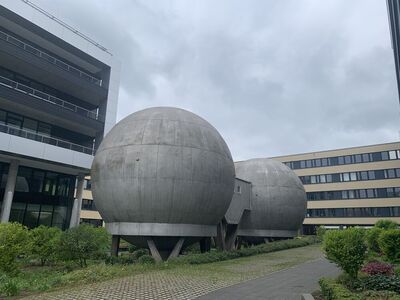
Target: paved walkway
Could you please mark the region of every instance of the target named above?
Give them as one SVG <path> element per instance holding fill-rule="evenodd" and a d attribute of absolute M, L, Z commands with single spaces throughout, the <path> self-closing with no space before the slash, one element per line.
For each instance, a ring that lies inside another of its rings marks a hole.
<path fill-rule="evenodd" d="M 317 288 L 317 281 L 319 277 L 338 274 L 336 268 L 323 259 L 319 244 L 310 246 L 292 249 L 216 263 L 200 265 L 185 265 L 173 268 L 148 272 L 83 286 L 71 287 L 56 291 L 28 296 L 23 299 L 36 300 L 61 300 L 118 299 L 161 300 L 214 299 L 300 299 L 298 298 L 289 298 L 301 292 L 311 292 Z"/>
<path fill-rule="evenodd" d="M 238 284 L 212 292 L 204 296 L 198 297 L 197 300 L 225 300 L 244 299 L 248 300 L 263 299 L 274 299 L 285 300 L 300 299 L 302 293 L 311 293 L 318 289 L 318 279 L 322 277 L 336 277 L 340 272 L 336 266 L 330 263 L 326 259 L 322 258 L 315 261 L 305 263 L 285 270 L 279 271 L 263 277 Z"/>

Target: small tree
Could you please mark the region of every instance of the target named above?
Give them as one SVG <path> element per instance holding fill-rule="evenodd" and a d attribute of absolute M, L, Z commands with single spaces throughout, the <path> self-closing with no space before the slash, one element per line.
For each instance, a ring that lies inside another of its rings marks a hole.
<path fill-rule="evenodd" d="M 349 228 L 345 230 L 331 230 L 326 232 L 324 236 L 323 247 L 324 250 L 328 259 L 335 263 L 347 273 L 351 278 L 356 278 L 365 258 L 366 248 L 364 240 L 364 230 L 357 228 Z"/>
<path fill-rule="evenodd" d="M 375 227 L 387 230 L 388 229 L 396 229 L 398 226 L 399 225 L 395 222 L 390 220 L 384 219 L 377 221 L 374 226 Z"/>
<path fill-rule="evenodd" d="M 39 259 L 42 266 L 48 261 L 56 257 L 57 249 L 61 234 L 61 230 L 55 227 L 47 227 L 42 225 L 35 228 L 30 231 L 30 251 L 33 257 Z"/>
<path fill-rule="evenodd" d="M 369 250 L 374 252 L 379 253 L 381 252 L 378 242 L 378 241 L 380 234 L 385 230 L 379 227 L 374 227 L 372 228 L 367 230 L 366 235 L 366 239 L 368 246 Z"/>
<path fill-rule="evenodd" d="M 95 259 L 104 254 L 108 247 L 110 237 L 106 230 L 102 227 L 96 228 L 87 224 L 82 224 L 77 227 L 72 228 L 62 233 L 60 238 L 59 247 L 59 251 L 60 259 L 65 260 L 71 260 L 79 262 L 81 267 L 87 267 L 87 259 Z"/>
<path fill-rule="evenodd" d="M 394 229 L 389 229 L 391 230 L 386 230 L 381 233 L 378 240 L 379 246 L 382 251 L 390 261 L 394 262 L 400 260 L 400 230 Z"/>
<path fill-rule="evenodd" d="M 13 273 L 18 271 L 17 264 L 17 257 L 26 253 L 27 248 L 28 236 L 28 229 L 24 226 L 18 223 L 6 223 L 4 224 L 0 224 L 0 270 L 1 270 L 7 273 Z"/>
<path fill-rule="evenodd" d="M 326 232 L 327 231 L 325 227 L 321 225 L 320 227 L 319 225 L 316 231 L 316 234 L 318 241 L 323 241 L 323 238 Z"/>

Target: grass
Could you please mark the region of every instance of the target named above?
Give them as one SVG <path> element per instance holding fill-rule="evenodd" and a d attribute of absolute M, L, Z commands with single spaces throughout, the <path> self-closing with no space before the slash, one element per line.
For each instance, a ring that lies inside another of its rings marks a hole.
<path fill-rule="evenodd" d="M 309 246 L 270 253 L 206 264 L 195 265 L 172 263 L 165 263 L 153 265 L 106 265 L 102 263 L 91 263 L 87 268 L 79 269 L 68 272 L 63 267 L 49 267 L 45 268 L 33 267 L 24 269 L 18 276 L 19 289 L 21 290 L 20 296 L 33 294 L 51 290 L 64 289 L 81 289 L 81 284 L 87 289 L 87 284 L 105 281 L 130 276 L 144 276 L 150 272 L 157 275 L 169 277 L 174 276 L 187 277 L 194 278 L 207 284 L 220 287 L 227 286 L 265 275 L 273 272 L 291 267 L 304 262 L 316 259 L 322 256 L 319 244 Z"/>

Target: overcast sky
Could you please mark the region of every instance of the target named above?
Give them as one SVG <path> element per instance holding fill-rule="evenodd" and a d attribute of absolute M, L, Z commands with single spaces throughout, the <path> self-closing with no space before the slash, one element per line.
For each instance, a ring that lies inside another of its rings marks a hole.
<path fill-rule="evenodd" d="M 154 106 L 175 106 L 187 109 L 203 117 L 218 129 L 230 147 L 234 160 L 282 155 L 395 141 L 399 140 L 400 111 L 395 78 L 395 71 L 385 0 L 368 0 L 302 1 L 298 0 L 252 1 L 227 1 L 183 0 L 179 1 L 83 0 L 31 0 L 35 3 L 64 20 L 108 48 L 123 63 L 118 112 L 118 120 L 135 111 Z"/>

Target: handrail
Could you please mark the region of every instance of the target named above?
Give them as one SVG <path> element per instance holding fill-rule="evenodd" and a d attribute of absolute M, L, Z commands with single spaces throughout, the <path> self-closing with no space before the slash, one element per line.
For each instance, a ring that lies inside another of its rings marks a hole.
<path fill-rule="evenodd" d="M 0 124 L 0 132 L 1 132 L 21 137 L 48 144 L 68 149 L 75 151 L 80 152 L 91 155 L 94 155 L 94 149 L 70 142 L 52 137 L 36 133 L 36 132 L 21 129 L 17 127 L 4 124 Z"/>
<path fill-rule="evenodd" d="M 58 23 L 89 42 L 97 47 L 110 55 L 113 55 L 106 48 L 92 39 L 74 28 L 56 17 L 43 9 L 37 5 L 28 0 L 21 0 L 25 3 L 43 14 L 54 21 Z"/>
<path fill-rule="evenodd" d="M 77 113 L 88 118 L 101 121 L 101 115 L 98 114 L 98 112 L 94 112 L 81 107 L 74 104 L 53 96 L 49 94 L 43 92 L 32 88 L 26 85 L 22 84 L 18 82 L 2 76 L 0 76 L 0 84 L 7 87 L 23 93 L 28 94 L 34 97 L 50 103 L 64 108 Z"/>
<path fill-rule="evenodd" d="M 102 86 L 102 80 L 96 78 L 91 75 L 76 68 L 52 56 L 47 53 L 40 50 L 4 32 L 0 30 L 0 39 L 4 40 L 15 46 L 16 46 L 51 63 L 61 68 L 62 69 L 82 78 L 90 82 L 99 86 Z"/>

